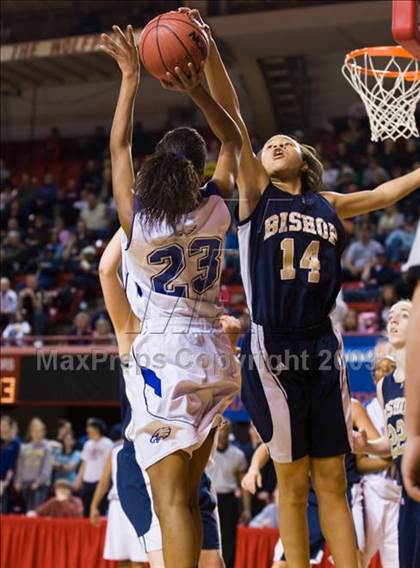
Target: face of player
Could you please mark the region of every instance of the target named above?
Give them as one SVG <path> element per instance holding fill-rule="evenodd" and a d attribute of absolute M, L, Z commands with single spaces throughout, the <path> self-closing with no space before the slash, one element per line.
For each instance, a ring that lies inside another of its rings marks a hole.
<path fill-rule="evenodd" d="M 276 135 L 268 140 L 264 146 L 262 151 L 261 160 L 263 166 L 269 177 L 284 177 L 286 174 L 289 179 L 295 177 L 300 177 L 304 164 L 301 149 L 298 143 L 289 137 L 281 135 Z"/>
<path fill-rule="evenodd" d="M 375 385 L 382 379 L 386 376 L 392 373 L 395 369 L 395 363 L 389 359 L 385 358 L 380 360 L 379 360 L 375 366 L 374 373 L 374 379 Z"/>
<path fill-rule="evenodd" d="M 400 349 L 404 347 L 406 343 L 407 326 L 411 309 L 408 303 L 403 302 L 399 302 L 391 308 L 391 309 L 387 325 L 387 331 L 390 344 L 395 348 Z"/>

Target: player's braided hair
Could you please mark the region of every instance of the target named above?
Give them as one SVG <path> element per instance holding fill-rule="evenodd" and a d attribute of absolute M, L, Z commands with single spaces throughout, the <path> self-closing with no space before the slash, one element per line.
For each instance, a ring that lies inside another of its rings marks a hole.
<path fill-rule="evenodd" d="M 200 200 L 200 186 L 206 159 L 206 150 L 205 141 L 195 129 L 182 127 L 175 129 L 166 133 L 156 146 L 155 153 L 145 161 L 137 175 L 135 185 L 135 193 L 140 202 L 140 214 L 149 226 L 155 225 L 164 222 L 176 229 L 177 225 L 182 219 L 184 215 L 196 208 Z"/>
<path fill-rule="evenodd" d="M 302 174 L 302 181 L 309 190 L 315 192 L 322 190 L 322 182 L 324 169 L 323 165 L 315 148 L 309 145 L 304 144 L 300 144 L 303 159 L 306 163 L 308 167 Z"/>

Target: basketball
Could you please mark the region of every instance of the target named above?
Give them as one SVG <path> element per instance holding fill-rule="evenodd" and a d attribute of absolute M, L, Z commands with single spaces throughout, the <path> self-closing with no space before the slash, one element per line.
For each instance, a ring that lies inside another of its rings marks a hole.
<path fill-rule="evenodd" d="M 209 46 L 208 38 L 198 25 L 194 23 L 188 15 L 173 10 L 156 17 L 148 23 L 141 33 L 139 46 L 141 61 L 148 72 L 158 79 L 164 79 L 166 72 L 173 72 L 174 66 L 179 66 L 189 75 L 188 62 L 193 63 L 198 71 L 202 62 L 207 58 Z"/>

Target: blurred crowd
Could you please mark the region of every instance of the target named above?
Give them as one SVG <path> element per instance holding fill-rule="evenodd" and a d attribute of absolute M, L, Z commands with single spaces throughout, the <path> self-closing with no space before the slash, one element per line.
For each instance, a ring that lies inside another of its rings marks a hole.
<path fill-rule="evenodd" d="M 83 343 L 93 338 L 100 342 L 112 342 L 112 330 L 101 298 L 98 280 L 98 263 L 106 242 L 118 227 L 115 205 L 112 197 L 111 172 L 107 135 L 100 126 L 90 138 L 65 139 L 55 127 L 47 140 L 30 144 L 5 144 L 0 167 L 0 182 L 1 238 L 0 257 L 2 265 L 0 323 L 3 344 L 20 344 L 24 337 L 60 334 L 74 336 L 74 343 Z M 419 192 L 415 192 L 397 205 L 383 211 L 344 221 L 349 243 L 343 257 L 344 287 L 334 316 L 344 332 L 373 333 L 382 329 L 389 308 L 397 299 L 408 295 L 400 268 L 406 259 L 414 238 L 415 225 L 419 215 Z M 324 182 L 326 188 L 343 193 L 371 189 L 420 165 L 420 140 L 413 140 L 375 144 L 369 142 L 369 132 L 364 120 L 348 119 L 326 124 L 311 140 L 324 160 L 325 168 Z M 227 236 L 222 299 L 236 316 L 242 312 L 245 304 L 240 276 L 237 231 L 233 224 Z M 143 158 L 152 152 L 161 132 L 147 133 L 139 122 L 135 127 L 133 147 L 137 171 Z M 205 132 L 209 153 L 206 174 L 211 175 L 217 153 L 217 143 Z M 304 140 L 303 132 L 295 132 L 297 140 Z M 254 140 L 257 151 L 262 143 Z"/>

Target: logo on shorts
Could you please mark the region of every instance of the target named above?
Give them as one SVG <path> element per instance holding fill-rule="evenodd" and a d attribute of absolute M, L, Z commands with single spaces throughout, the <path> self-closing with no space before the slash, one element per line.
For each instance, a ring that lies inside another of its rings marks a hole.
<path fill-rule="evenodd" d="M 155 444 L 159 443 L 160 441 L 165 439 L 169 437 L 171 433 L 171 428 L 169 427 L 162 427 L 155 431 L 152 435 L 150 439 L 150 443 Z"/>

